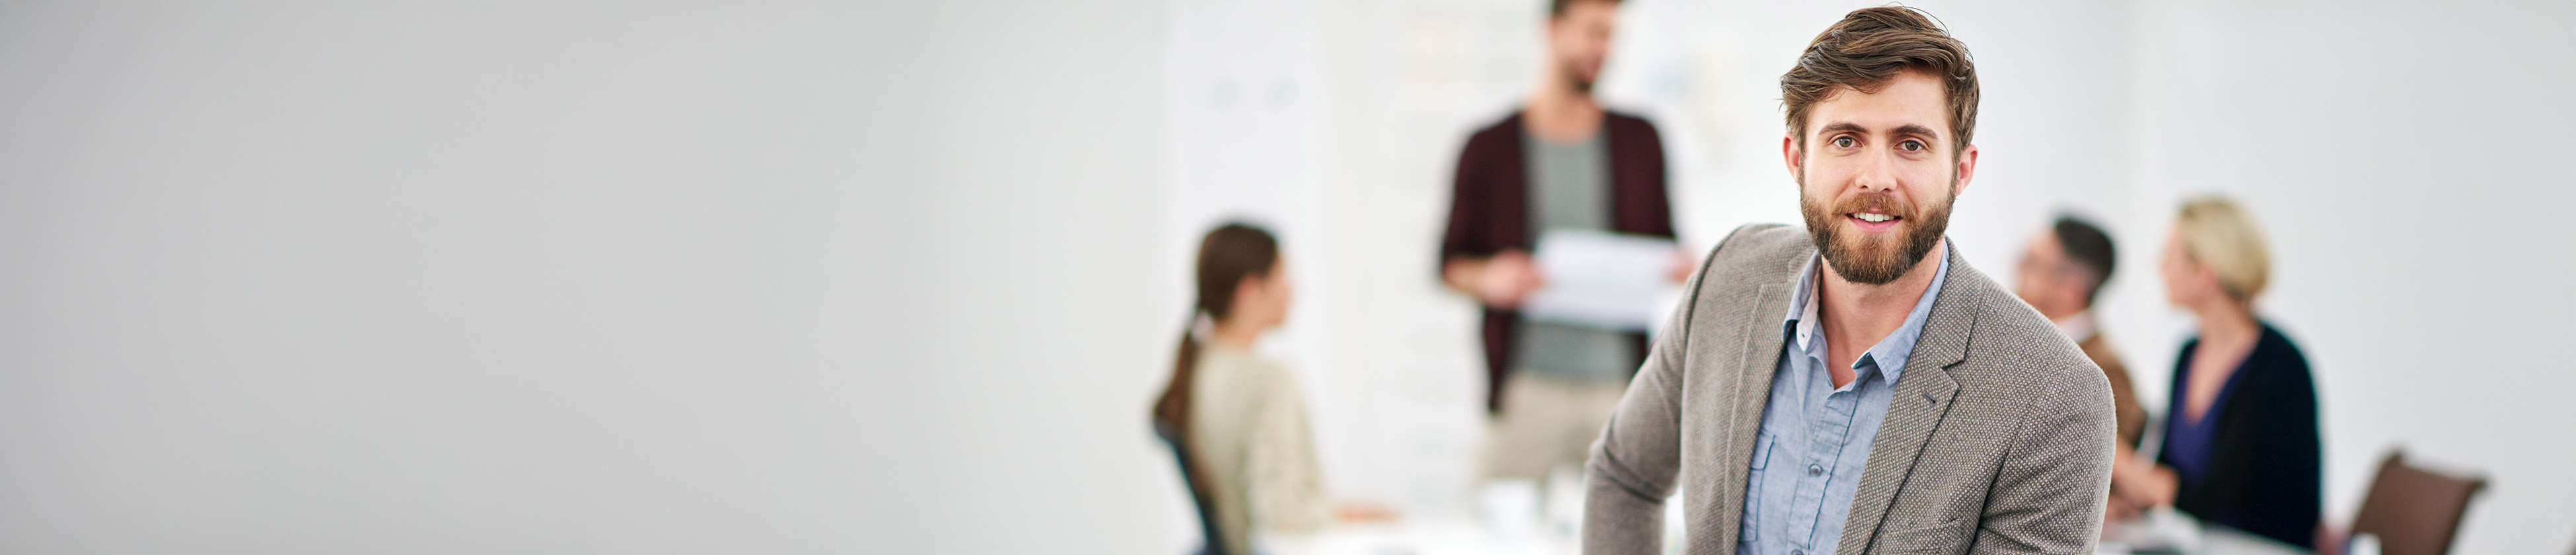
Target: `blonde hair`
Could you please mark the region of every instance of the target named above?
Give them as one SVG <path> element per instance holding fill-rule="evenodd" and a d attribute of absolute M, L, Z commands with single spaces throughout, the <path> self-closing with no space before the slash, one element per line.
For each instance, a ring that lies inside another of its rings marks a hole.
<path fill-rule="evenodd" d="M 2187 256 L 2213 271 L 2223 288 L 2240 302 L 2249 302 L 2264 291 L 2269 281 L 2271 258 L 2268 246 L 2249 212 L 2235 202 L 2223 196 L 2213 194 L 2190 199 L 2184 203 L 2177 217 L 2176 232 Z"/>

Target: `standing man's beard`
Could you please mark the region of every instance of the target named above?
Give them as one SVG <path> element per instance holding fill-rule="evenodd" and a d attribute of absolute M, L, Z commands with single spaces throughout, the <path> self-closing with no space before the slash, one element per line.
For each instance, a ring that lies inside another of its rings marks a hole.
<path fill-rule="evenodd" d="M 1597 79 L 1585 77 L 1579 68 L 1572 62 L 1560 62 L 1559 69 L 1566 81 L 1576 93 L 1588 96 L 1592 93 Z"/>
<path fill-rule="evenodd" d="M 1955 194 L 1936 207 L 1917 208 L 1898 204 L 1893 197 L 1883 193 L 1850 198 L 1830 208 L 1817 204 L 1804 192 L 1805 184 L 1802 175 L 1799 179 L 1802 212 L 1813 242 L 1834 271 L 1849 281 L 1870 285 L 1881 285 L 1892 282 L 1910 271 L 1944 236 L 1951 206 L 1955 200 Z M 1890 240 L 1874 240 L 1861 237 L 1843 237 L 1839 220 L 1847 214 L 1874 208 L 1898 217 L 1901 233 Z"/>

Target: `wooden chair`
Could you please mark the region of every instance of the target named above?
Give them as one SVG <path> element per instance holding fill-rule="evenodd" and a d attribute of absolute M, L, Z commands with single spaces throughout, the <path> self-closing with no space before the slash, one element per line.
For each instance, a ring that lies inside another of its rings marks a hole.
<path fill-rule="evenodd" d="M 2384 459 L 2352 525 L 2352 534 L 2371 534 L 2377 538 L 2381 555 L 2447 555 L 2471 499 L 2486 486 L 2482 476 L 2451 476 L 2407 464 L 2402 449 L 2394 450 Z"/>

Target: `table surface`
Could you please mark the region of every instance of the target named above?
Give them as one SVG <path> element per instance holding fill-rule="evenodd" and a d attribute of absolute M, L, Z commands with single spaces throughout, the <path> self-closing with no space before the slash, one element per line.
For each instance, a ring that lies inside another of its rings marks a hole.
<path fill-rule="evenodd" d="M 2160 508 L 2131 521 L 2115 524 L 2105 535 L 2106 539 L 2098 546 L 2097 555 L 2124 555 L 2135 552 L 2148 553 L 2181 553 L 2187 555 L 2313 555 L 2308 550 L 2250 533 L 2203 522 L 2168 508 Z"/>
<path fill-rule="evenodd" d="M 1337 527 L 1318 534 L 1286 539 L 1263 546 L 1267 555 L 1576 555 L 1580 544 L 1568 534 L 1538 531 L 1508 532 L 1468 519 L 1454 519 L 1410 520 L 1401 523 Z"/>
<path fill-rule="evenodd" d="M 1569 527 L 1541 525 L 1534 529 L 1505 530 L 1470 518 L 1433 518 L 1395 523 L 1336 527 L 1321 533 L 1286 539 L 1264 545 L 1263 551 L 1271 555 L 1575 555 L 1580 553 L 1579 540 Z M 2308 551 L 2260 536 L 2202 522 L 2165 510 L 2119 526 L 2098 548 L 2097 555 L 2127 555 L 2134 552 L 2177 553 L 2188 555 L 2314 555 Z M 1667 551 L 1678 553 L 1679 537 L 1668 536 Z M 2162 547 L 2166 549 L 2132 551 L 2131 545 Z"/>

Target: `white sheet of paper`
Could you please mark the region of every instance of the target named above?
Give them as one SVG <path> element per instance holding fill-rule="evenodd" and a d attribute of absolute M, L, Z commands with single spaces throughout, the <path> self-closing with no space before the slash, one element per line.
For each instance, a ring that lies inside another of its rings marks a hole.
<path fill-rule="evenodd" d="M 1549 230 L 1541 236 L 1535 249 L 1535 263 L 1547 282 L 1524 301 L 1520 309 L 1526 317 L 1554 322 L 1623 331 L 1651 330 L 1659 314 L 1677 246 L 1669 240 L 1589 230 Z"/>

